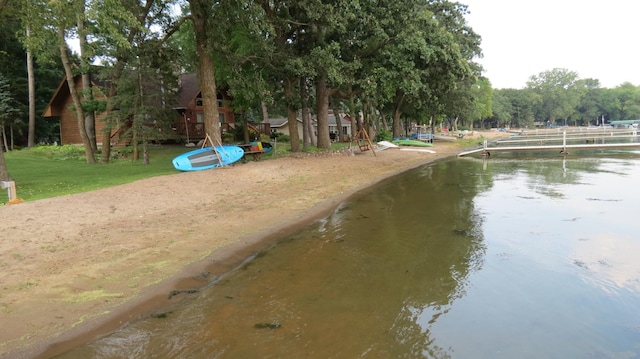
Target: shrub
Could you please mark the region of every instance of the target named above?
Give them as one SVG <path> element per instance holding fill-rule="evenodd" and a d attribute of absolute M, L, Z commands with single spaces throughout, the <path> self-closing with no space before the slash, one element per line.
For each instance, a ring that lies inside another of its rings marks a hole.
<path fill-rule="evenodd" d="M 272 132 L 270 138 L 273 140 L 277 140 L 277 142 L 288 142 L 290 141 L 290 137 L 287 135 L 283 133 L 279 132 L 274 132 L 273 134 Z"/>
<path fill-rule="evenodd" d="M 39 146 L 28 149 L 33 154 L 51 159 L 58 160 L 76 160 L 85 158 L 85 152 L 84 147 L 80 146 L 70 145 L 54 146 L 48 145 L 43 146 Z"/>
<path fill-rule="evenodd" d="M 377 141 L 390 141 L 392 138 L 392 132 L 387 130 L 379 130 L 376 136 Z"/>

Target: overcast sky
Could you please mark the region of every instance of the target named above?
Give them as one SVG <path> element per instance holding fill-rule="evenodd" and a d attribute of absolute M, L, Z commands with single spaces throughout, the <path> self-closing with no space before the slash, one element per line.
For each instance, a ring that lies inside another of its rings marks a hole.
<path fill-rule="evenodd" d="M 579 78 L 592 78 L 600 80 L 601 87 L 613 88 L 627 81 L 640 87 L 640 0 L 607 0 L 601 1 L 575 0 L 456 0 L 469 6 L 468 24 L 482 37 L 481 47 L 484 57 L 478 60 L 485 69 L 484 75 L 488 78 L 494 88 L 523 88 L 530 77 L 555 68 L 563 68 L 578 73 Z"/>

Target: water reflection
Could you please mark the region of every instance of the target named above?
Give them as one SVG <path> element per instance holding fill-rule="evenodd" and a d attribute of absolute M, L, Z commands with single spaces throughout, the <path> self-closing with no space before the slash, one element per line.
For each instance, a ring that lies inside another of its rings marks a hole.
<path fill-rule="evenodd" d="M 384 182 L 357 195 L 316 225 L 271 247 L 192 298 L 149 319 L 131 325 L 103 339 L 60 356 L 64 358 L 157 358 L 356 358 L 521 358 L 634 357 L 640 353 L 640 266 L 634 257 L 640 248 L 633 213 L 640 198 L 640 191 L 631 190 L 640 171 L 640 164 L 636 159 L 570 158 L 515 160 L 507 158 L 486 161 L 452 160 L 438 162 Z"/>

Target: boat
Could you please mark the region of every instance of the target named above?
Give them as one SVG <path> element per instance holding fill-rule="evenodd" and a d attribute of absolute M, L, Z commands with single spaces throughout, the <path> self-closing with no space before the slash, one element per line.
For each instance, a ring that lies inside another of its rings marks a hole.
<path fill-rule="evenodd" d="M 270 152 L 273 148 L 271 144 L 267 142 L 260 142 L 262 149 L 263 150 L 265 154 Z M 258 142 L 253 141 L 255 142 L 250 142 L 251 145 L 257 146 L 258 144 Z"/>
<path fill-rule="evenodd" d="M 414 139 L 426 142 L 432 143 L 434 138 L 434 135 L 429 133 L 430 134 L 424 133 L 418 133 L 416 134 L 412 134 L 411 138 Z"/>
<path fill-rule="evenodd" d="M 406 146 L 425 147 L 431 147 L 434 145 L 431 143 L 425 142 L 418 140 L 414 140 L 406 138 L 404 139 L 395 139 L 391 142 L 393 143 L 400 146 Z"/>
<path fill-rule="evenodd" d="M 237 146 L 227 145 L 222 146 L 207 147 L 188 152 L 175 157 L 172 162 L 176 169 L 182 171 L 198 171 L 229 165 L 238 161 L 245 155 L 243 149 Z"/>
<path fill-rule="evenodd" d="M 388 141 L 379 141 L 378 143 L 377 141 L 377 146 L 375 147 L 375 151 L 377 152 L 385 150 L 391 148 L 398 148 L 399 146 Z"/>

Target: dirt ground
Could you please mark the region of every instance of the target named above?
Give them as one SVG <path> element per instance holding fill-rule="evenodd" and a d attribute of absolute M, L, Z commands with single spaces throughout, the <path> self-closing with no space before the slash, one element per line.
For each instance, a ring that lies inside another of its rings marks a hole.
<path fill-rule="evenodd" d="M 353 154 L 302 155 L 250 162 L 200 172 L 180 173 L 147 179 L 124 185 L 90 192 L 0 207 L 0 358 L 22 358 L 49 357 L 114 329 L 129 321 L 148 315 L 163 305 L 175 302 L 186 295 L 180 291 L 196 289 L 209 281 L 211 277 L 229 270 L 268 243 L 307 224 L 329 212 L 348 196 L 385 178 L 440 158 L 453 155 L 462 149 L 456 142 L 437 141 L 432 149 L 436 154 L 388 149 L 374 154 L 370 151 L 361 152 L 356 148 Z M 500 136 L 497 132 L 481 133 L 486 139 Z"/>

